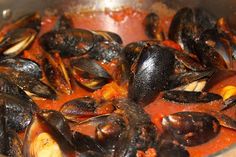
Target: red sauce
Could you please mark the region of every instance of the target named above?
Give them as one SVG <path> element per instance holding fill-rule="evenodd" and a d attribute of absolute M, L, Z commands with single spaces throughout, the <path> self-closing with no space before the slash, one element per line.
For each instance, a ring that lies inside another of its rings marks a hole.
<path fill-rule="evenodd" d="M 81 28 L 95 30 L 104 30 L 114 32 L 119 34 L 122 38 L 124 42 L 124 45 L 131 42 L 148 39 L 146 35 L 145 36 L 144 28 L 142 23 L 146 13 L 130 9 L 124 9 L 124 10 L 116 12 L 107 11 L 103 12 L 92 12 L 77 14 L 69 14 L 73 20 L 73 23 L 76 28 Z M 145 107 L 145 111 L 150 115 L 153 122 L 158 128 L 161 132 L 162 128 L 160 123 L 163 116 L 180 111 L 193 110 L 198 111 L 196 110 L 208 109 L 219 110 L 222 103 L 218 102 L 214 102 L 206 104 L 185 105 L 181 104 L 176 104 L 163 100 L 160 95 L 156 100 L 149 105 Z M 191 157 L 205 156 L 209 155 L 224 148 L 225 148 L 234 143 L 236 143 L 236 135 L 235 131 L 222 127 L 221 131 L 217 137 L 204 144 L 198 146 L 192 147 L 187 148 L 190 153 Z M 78 86 L 74 85 L 74 90 L 71 95 L 59 94 L 58 100 L 49 100 L 35 99 L 36 103 L 43 109 L 51 109 L 58 110 L 61 106 L 61 105 L 70 100 L 75 98 L 82 97 L 87 95 L 91 95 L 91 93 Z M 236 85 L 236 77 L 234 76 L 223 80 L 219 82 L 209 89 L 211 92 L 219 93 L 222 88 L 227 85 Z M 44 16 L 42 23 L 42 28 L 40 34 L 50 31 L 53 27 L 57 18 L 53 16 Z M 37 54 L 40 54 L 42 50 L 38 45 L 37 39 L 29 51 L 25 51 L 26 58 L 31 58 L 38 61 Z M 167 31 L 169 26 L 171 17 L 162 17 L 162 24 Z M 98 97 L 102 96 L 106 90 L 100 90 L 92 96 Z M 126 87 L 119 89 L 124 93 L 120 95 L 119 94 L 114 97 L 121 97 L 127 95 L 127 91 L 125 92 Z M 236 115 L 235 111 L 231 111 L 231 115 Z M 88 129 L 86 126 L 84 129 L 80 127 L 81 131 Z M 167 45 L 172 44 L 169 42 L 164 43 Z M 174 46 L 174 48 L 179 49 L 181 48 Z M 104 88 L 110 88 L 109 85 Z"/>

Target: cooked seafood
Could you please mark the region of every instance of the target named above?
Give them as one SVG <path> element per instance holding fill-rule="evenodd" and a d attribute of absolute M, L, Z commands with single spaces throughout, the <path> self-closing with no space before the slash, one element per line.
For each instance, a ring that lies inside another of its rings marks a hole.
<path fill-rule="evenodd" d="M 0 34 L 0 51 L 1 55 L 0 64 L 0 154 L 10 156 L 20 156 L 33 157 L 40 156 L 47 157 L 51 156 L 82 157 L 94 156 L 99 157 L 142 157 L 146 156 L 157 157 L 185 157 L 192 156 L 192 150 L 199 145 L 211 143 L 224 135 L 225 130 L 234 132 L 236 128 L 236 117 L 232 114 L 235 104 L 235 87 L 228 84 L 236 84 L 231 79 L 227 85 L 224 82 L 214 90 L 214 76 L 222 70 L 222 74 L 231 71 L 233 78 L 235 74 L 233 70 L 233 55 L 235 43 L 235 35 L 224 18 L 217 19 L 206 11 L 200 8 L 181 8 L 174 16 L 169 27 L 165 25 L 161 16 L 154 12 L 147 14 L 137 13 L 142 18 L 143 34 L 148 35 L 142 40 L 129 43 L 119 34 L 99 28 L 77 27 L 77 17 L 70 13 L 64 12 L 54 16 L 49 15 L 41 17 L 38 13 L 29 14 L 6 26 Z M 20 133 L 24 132 L 24 140 L 23 145 L 20 139 L 15 132 Z M 115 16 L 108 14 L 109 18 L 121 18 L 119 12 Z M 123 28 L 123 23 L 119 23 L 118 27 Z M 150 111 L 148 107 L 153 107 L 155 111 Z M 218 91 L 225 86 L 221 93 Z M 125 11 L 128 15 L 131 11 Z M 163 31 L 169 28 L 169 32 Z"/>
<path fill-rule="evenodd" d="M 23 150 L 24 152 L 24 156 L 28 157 L 45 156 L 49 156 L 53 155 L 60 156 L 66 156 L 73 155 L 74 151 L 73 137 L 71 132 L 69 126 L 64 118 L 60 113 L 61 112 L 47 110 L 49 111 L 44 110 L 35 115 L 26 131 L 26 135 L 24 141 L 24 146 Z"/>
<path fill-rule="evenodd" d="M 220 125 L 218 120 L 212 116 L 205 113 L 195 112 L 180 112 L 173 114 L 163 118 L 162 123 L 163 126 L 168 132 L 172 136 L 180 143 L 186 146 L 193 146 L 201 144 L 206 142 L 213 138 L 219 133 L 220 129 Z"/>
<path fill-rule="evenodd" d="M 0 60 L 0 66 L 13 68 L 14 70 L 26 73 L 38 79 L 41 79 L 42 77 L 42 71 L 40 67 L 40 65 L 35 62 L 28 59 L 18 58 L 8 58 Z"/>
<path fill-rule="evenodd" d="M 35 30 L 28 28 L 20 28 L 22 29 L 17 29 L 10 32 L 1 40 L 0 45 L 0 51 L 1 55 L 6 56 L 14 56 L 18 55 L 30 45 L 36 36 L 37 32 Z"/>
<path fill-rule="evenodd" d="M 107 83 L 112 79 L 109 73 L 101 66 L 94 60 L 86 58 L 75 58 L 71 59 L 71 68 L 72 72 L 71 73 L 78 83 L 87 88 L 91 90 L 95 90 L 100 88 Z"/>
<path fill-rule="evenodd" d="M 43 69 L 45 73 L 47 79 L 52 86 L 58 91 L 62 93 L 68 94 L 68 95 L 72 93 L 72 89 L 69 76 L 65 66 L 59 54 L 59 53 L 54 52 L 53 56 L 49 55 L 46 55 L 45 59 L 43 61 Z"/>
<path fill-rule="evenodd" d="M 79 56 L 87 52 L 93 47 L 95 42 L 96 42 L 96 37 L 91 31 L 80 29 L 69 29 L 65 30 L 55 30 L 47 33 L 42 36 L 41 35 L 40 42 L 45 51 L 48 52 L 55 50 L 60 52 L 61 56 L 67 57 L 68 56 Z"/>
<path fill-rule="evenodd" d="M 23 72 L 17 71 L 11 68 L 7 67 L 0 67 L 0 75 L 8 79 L 19 86 L 24 90 L 28 91 L 36 95 L 37 96 L 45 98 L 54 99 L 56 98 L 56 94 L 53 89 L 41 81 Z"/>

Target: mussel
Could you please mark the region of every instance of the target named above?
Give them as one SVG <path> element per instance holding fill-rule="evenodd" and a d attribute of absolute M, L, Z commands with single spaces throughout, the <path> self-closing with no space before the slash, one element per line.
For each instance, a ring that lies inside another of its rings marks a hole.
<path fill-rule="evenodd" d="M 151 121 L 149 117 L 144 111 L 141 106 L 129 100 L 123 99 L 118 101 L 113 104 L 117 107 L 118 111 L 120 110 L 121 112 L 118 112 L 123 118 L 126 123 L 126 127 L 125 131 L 123 131 L 119 137 L 119 138 L 115 147 L 114 156 L 135 156 L 137 152 L 137 150 L 145 151 L 149 148 L 155 148 L 157 140 L 158 132 L 156 128 L 152 122 Z"/>
<path fill-rule="evenodd" d="M 143 103 L 148 103 L 152 101 L 158 93 L 166 88 L 168 83 L 169 77 L 173 72 L 174 68 L 174 64 L 175 60 L 174 55 L 169 49 L 163 48 L 159 46 L 150 46 L 143 50 L 140 56 L 136 66 L 135 72 L 133 78 L 130 83 L 129 88 L 129 98 L 130 98 L 136 102 Z"/>
<path fill-rule="evenodd" d="M 219 121 L 214 117 L 206 113 L 196 112 L 179 112 L 167 116 L 163 118 L 162 123 L 162 125 L 167 132 L 175 139 L 180 143 L 186 146 L 194 146 L 202 144 L 212 139 L 218 135 L 221 127 L 220 126 Z"/>
<path fill-rule="evenodd" d="M 25 157 L 50 156 L 59 156 L 57 157 L 67 156 L 72 155 L 70 156 L 75 156 L 75 152 L 73 138 L 72 134 L 70 130 L 69 126 L 63 116 L 59 112 L 51 110 L 45 110 L 38 113 L 38 114 L 34 116 L 29 127 L 27 128 L 25 137 L 24 142 L 24 149 L 23 147 L 24 155 Z"/>
<path fill-rule="evenodd" d="M 212 93 L 204 92 L 197 92 L 183 91 L 179 91 L 175 90 L 177 91 L 168 91 L 164 93 L 163 98 L 167 100 L 179 103 L 185 103 L 183 104 L 190 103 L 207 103 L 209 102 L 218 100 L 222 100 L 222 97 L 220 95 Z"/>
<path fill-rule="evenodd" d="M 37 32 L 33 29 L 27 28 L 23 28 L 19 29 L 13 30 L 6 34 L 2 40 L 1 39 L 0 46 L 0 53 L 4 56 L 15 56 L 19 54 L 29 46 L 32 42 L 36 36 Z"/>
<path fill-rule="evenodd" d="M 129 87 L 129 98 L 133 99 L 134 101 L 139 103 L 145 105 L 151 102 L 161 91 L 166 90 L 172 89 L 186 85 L 191 83 L 195 81 L 199 81 L 206 80 L 210 78 L 214 72 L 214 70 L 210 69 L 209 70 L 200 64 L 198 61 L 186 54 L 178 51 L 174 49 L 157 44 L 151 45 L 149 44 L 143 48 L 139 49 L 141 51 L 138 57 L 135 61 L 131 66 L 131 77 Z M 205 84 L 204 82 L 199 84 L 199 86 L 195 88 L 204 88 Z"/>
<path fill-rule="evenodd" d="M 47 98 L 51 99 L 55 99 L 57 95 L 53 89 L 41 81 L 31 76 L 26 73 L 14 70 L 14 69 L 7 67 L 0 67 L 0 75 L 1 75 L 20 87 L 24 90 L 34 94 L 39 97 Z"/>
<path fill-rule="evenodd" d="M 28 59 L 26 59 L 15 57 L 17 58 L 8 58 L 0 60 L 0 66 L 13 68 L 14 70 L 26 73 L 29 75 L 38 79 L 41 79 L 42 77 L 42 71 L 39 65 L 35 62 Z"/>
<path fill-rule="evenodd" d="M 158 133 L 155 126 L 152 123 L 148 115 L 144 111 L 141 106 L 131 101 L 126 99 L 121 100 L 117 100 L 113 101 L 113 105 L 115 106 L 116 110 L 112 113 L 109 114 L 96 116 L 85 120 L 77 124 L 73 128 L 74 131 L 84 131 L 79 128 L 89 128 L 93 132 L 92 136 L 95 141 L 93 142 L 97 144 L 92 146 L 94 147 L 89 147 L 94 151 L 100 153 L 104 153 L 109 156 L 125 156 L 130 157 L 136 155 L 138 150 L 141 151 L 145 151 L 150 148 L 156 149 L 157 137 Z M 91 142 L 91 139 L 87 140 Z M 82 140 L 77 141 L 84 141 L 80 138 Z"/>
<path fill-rule="evenodd" d="M 224 34 L 220 33 L 217 29 L 213 28 L 214 29 L 208 29 L 203 32 L 202 33 L 198 40 L 196 40 L 195 47 L 194 45 L 196 54 L 201 62 L 207 66 L 210 67 L 220 69 L 228 69 L 232 68 L 232 55 L 233 51 L 230 42 L 224 36 Z"/>
<path fill-rule="evenodd" d="M 173 19 L 170 26 L 168 34 L 169 39 L 170 39 L 176 42 L 184 49 L 190 52 L 194 53 L 194 40 L 199 37 L 200 34 L 207 29 L 213 28 L 216 22 L 216 19 L 208 12 L 200 8 L 191 9 L 191 8 L 186 7 L 179 10 L 178 11 L 173 18 Z"/>
<path fill-rule="evenodd" d="M 63 104 L 60 110 L 61 113 L 68 119 L 74 121 L 78 121 L 79 118 L 88 117 L 96 116 L 97 114 L 95 112 L 97 105 L 97 104 L 94 99 L 93 99 L 90 97 L 81 97 L 83 98 L 79 98 L 71 100 Z"/>
<path fill-rule="evenodd" d="M 38 110 L 38 107 L 36 103 L 34 103 L 34 102 L 22 89 L 12 82 L 6 78 L 4 76 L 0 75 L 0 93 L 4 93 L 12 96 L 22 100 L 23 101 L 27 102 L 28 105 L 29 103 L 28 109 L 29 107 L 33 114 L 35 112 Z"/>
<path fill-rule="evenodd" d="M 94 60 L 86 58 L 72 58 L 70 62 L 71 64 L 71 69 L 73 77 L 75 78 L 77 82 L 86 88 L 91 90 L 95 90 L 100 88 L 107 83 L 112 79 L 109 73 L 100 65 Z"/>
<path fill-rule="evenodd" d="M 53 55 L 45 54 L 45 58 L 43 61 L 43 68 L 46 75 L 46 77 L 50 84 L 58 91 L 62 93 L 64 93 L 68 95 L 72 93 L 72 89 L 69 76 L 66 68 L 59 53 L 54 53 Z"/>
<path fill-rule="evenodd" d="M 94 45 L 95 42 L 96 44 L 96 38 L 94 34 L 90 31 L 82 29 L 68 29 L 64 30 L 54 30 L 47 33 L 46 33 L 40 37 L 40 43 L 46 52 L 49 52 L 54 50 L 59 51 L 61 56 L 63 57 L 80 56 L 84 54 L 90 50 Z"/>
<path fill-rule="evenodd" d="M 111 62 L 114 58 L 115 59 L 121 58 L 121 48 L 120 44 L 119 44 L 115 42 L 103 41 L 95 44 L 93 48 L 88 52 L 89 58 L 99 60 L 97 61 L 101 61 L 105 63 Z"/>
<path fill-rule="evenodd" d="M 4 108 L 5 108 L 4 112 L 0 114 L 5 114 L 6 119 L 6 123 L 8 127 L 16 131 L 21 131 L 25 129 L 29 124 L 32 118 L 32 114 L 36 111 L 35 110 L 31 105 L 33 104 L 16 97 L 5 93 L 0 93 L 0 98 L 1 102 L 0 106 Z"/>

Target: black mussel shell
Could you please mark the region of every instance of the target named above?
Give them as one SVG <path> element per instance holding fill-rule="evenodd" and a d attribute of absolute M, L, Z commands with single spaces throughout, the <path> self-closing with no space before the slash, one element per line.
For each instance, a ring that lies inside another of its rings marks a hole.
<path fill-rule="evenodd" d="M 47 76 L 45 76 L 50 84 L 56 91 L 69 95 L 72 93 L 72 88 L 70 80 L 69 75 L 65 66 L 64 62 L 63 62 L 61 57 L 60 57 L 59 53 L 54 53 L 54 56 L 48 55 L 44 55 L 46 56 L 43 61 L 43 69 L 46 75 Z"/>
<path fill-rule="evenodd" d="M 64 117 L 60 112 L 53 110 L 42 110 L 42 111 L 38 113 L 38 115 L 48 126 L 55 134 L 56 137 L 57 135 L 62 143 L 66 143 L 66 145 L 70 145 L 73 149 L 74 146 L 74 142 L 72 133 L 71 133 L 69 125 Z"/>
<path fill-rule="evenodd" d="M 29 124 L 32 118 L 32 110 L 31 103 L 28 102 L 21 99 L 8 94 L 2 93 L 0 93 L 0 98 L 1 102 L 0 106 L 3 107 L 5 107 L 5 115 L 7 126 L 11 129 L 17 131 L 21 131 L 25 129 Z M 2 114 L 4 114 L 3 112 Z"/>
<path fill-rule="evenodd" d="M 196 112 L 180 112 L 169 115 L 163 118 L 162 123 L 162 125 L 167 132 L 175 139 L 181 144 L 185 145 L 186 146 L 194 146 L 199 145 L 205 143 L 210 140 L 217 136 L 220 130 L 220 125 L 218 120 L 214 117 L 206 113 Z"/>
<path fill-rule="evenodd" d="M 120 44 L 119 44 L 115 42 L 103 41 L 104 42 L 99 42 L 95 44 L 93 48 L 89 51 L 88 56 L 89 54 L 89 58 L 94 59 L 99 61 L 103 61 L 105 63 L 110 62 L 114 59 L 120 58 L 121 56 L 121 48 Z"/>
<path fill-rule="evenodd" d="M 152 101 L 153 101 L 155 97 L 159 94 L 159 92 L 167 88 L 170 75 L 173 73 L 174 67 L 175 57 L 172 50 L 166 47 L 156 46 L 149 46 L 143 50 L 136 64 L 136 65 L 133 76 L 131 79 L 129 86 L 129 98 L 140 104 L 146 105 Z"/>
<path fill-rule="evenodd" d="M 2 76 L 8 79 L 15 84 L 22 88 L 23 90 L 28 91 L 31 93 L 35 94 L 36 96 L 51 99 L 55 99 L 57 96 L 55 92 L 52 88 L 41 81 L 31 76 L 26 73 L 14 70 L 15 69 L 4 67 L 0 67 L 0 71 Z"/>
<path fill-rule="evenodd" d="M 91 32 L 87 30 L 81 29 L 67 29 L 65 30 L 56 30 L 46 33 L 40 37 L 40 43 L 46 52 L 49 52 L 55 50 L 59 51 L 62 57 L 79 56 L 86 53 L 93 47 L 96 42 L 96 40 L 95 35 Z"/>
<path fill-rule="evenodd" d="M 28 74 L 35 78 L 40 79 L 42 78 L 42 71 L 39 65 L 35 62 L 28 59 L 18 58 L 6 58 L 8 59 L 4 59 L 0 60 L 0 66 L 8 67 L 12 68 L 17 71 L 23 72 Z"/>
<path fill-rule="evenodd" d="M 190 103 L 207 103 L 213 101 L 222 100 L 222 97 L 220 95 L 212 93 L 204 92 L 195 92 L 185 91 L 181 91 L 175 90 L 177 91 L 168 91 L 164 93 L 163 98 L 166 100 L 178 103 L 185 103 L 183 104 Z"/>
<path fill-rule="evenodd" d="M 63 104 L 60 110 L 60 111 L 65 117 L 66 118 L 73 121 L 77 121 L 78 119 L 76 118 L 85 117 L 96 116 L 95 112 L 97 105 L 95 101 L 95 100 L 90 97 L 81 97 L 83 98 L 79 98 L 71 100 Z"/>
<path fill-rule="evenodd" d="M 0 42 L 0 52 L 2 56 L 14 57 L 15 56 L 19 55 L 24 50 L 29 47 L 32 42 L 33 42 L 35 38 L 37 33 L 34 29 L 26 28 L 19 28 L 21 29 L 16 29 L 9 32 L 8 32 Z"/>
<path fill-rule="evenodd" d="M 22 89 L 12 82 L 0 74 L 0 92 L 3 93 L 10 95 L 14 97 L 16 97 L 22 100 L 23 100 L 29 104 L 31 104 L 27 107 L 30 108 L 31 112 L 33 113 L 38 110 L 38 107 L 36 103 L 34 103 L 34 102 Z"/>

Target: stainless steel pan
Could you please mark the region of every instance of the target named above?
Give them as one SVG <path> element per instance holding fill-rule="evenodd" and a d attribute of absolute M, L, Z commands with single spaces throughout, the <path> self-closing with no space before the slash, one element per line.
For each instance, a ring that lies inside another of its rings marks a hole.
<path fill-rule="evenodd" d="M 116 10 L 124 6 L 129 6 L 145 10 L 150 10 L 154 7 L 151 7 L 160 1 L 154 0 L 17 0 L 0 0 L 0 26 L 9 21 L 25 14 L 36 10 L 40 12 L 46 11 L 44 9 L 54 10 L 61 11 L 59 10 L 68 11 L 73 10 L 73 11 L 94 10 L 102 10 L 106 8 L 112 9 Z M 236 31 L 236 0 L 160 0 L 164 3 L 170 8 L 177 9 L 186 6 L 190 6 L 192 7 L 199 6 L 208 10 L 213 14 L 217 16 L 223 16 L 228 18 L 231 27 Z M 236 157 L 236 144 L 212 155 L 211 157 Z"/>

